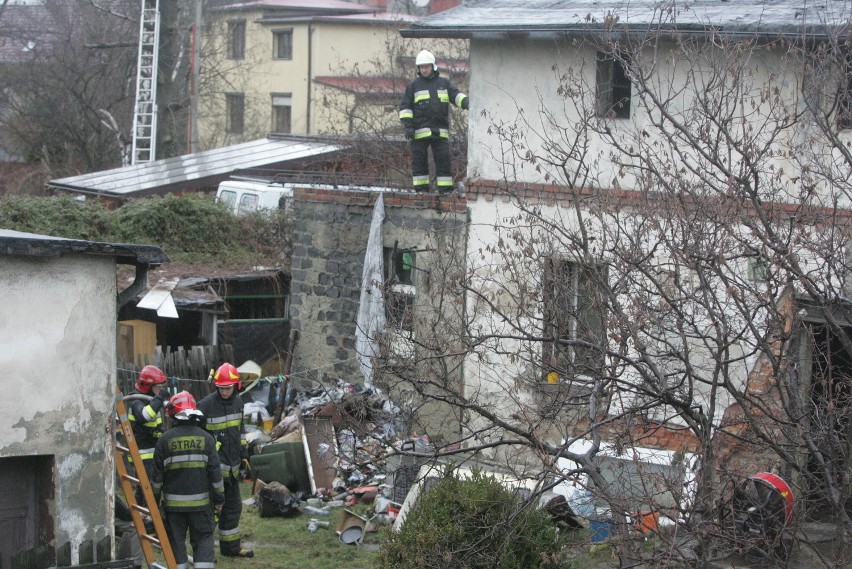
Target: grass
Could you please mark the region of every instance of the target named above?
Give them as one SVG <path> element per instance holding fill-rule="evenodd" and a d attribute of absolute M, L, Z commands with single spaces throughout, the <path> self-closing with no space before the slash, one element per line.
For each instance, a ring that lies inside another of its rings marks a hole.
<path fill-rule="evenodd" d="M 348 569 L 366 569 L 375 567 L 378 545 L 382 539 L 383 529 L 365 534 L 362 546 L 343 544 L 334 530 L 344 508 L 335 508 L 329 518 L 302 514 L 291 518 L 277 517 L 261 518 L 256 507 L 244 505 L 240 524 L 243 546 L 254 550 L 255 557 L 250 559 L 223 557 L 217 553 L 217 569 L 263 569 L 286 568 L 333 569 L 344 567 Z M 331 521 L 328 529 L 319 528 L 312 534 L 306 529 L 311 517 Z M 367 518 L 368 506 L 357 506 L 349 509 Z M 244 498 L 251 497 L 251 483 L 244 483 L 241 488 Z"/>

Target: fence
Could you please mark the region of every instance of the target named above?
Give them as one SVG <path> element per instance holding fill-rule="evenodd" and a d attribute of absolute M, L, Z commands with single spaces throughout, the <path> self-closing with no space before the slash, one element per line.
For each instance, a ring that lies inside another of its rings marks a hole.
<path fill-rule="evenodd" d="M 132 393 L 140 370 L 146 365 L 152 364 L 160 368 L 169 379 L 169 384 L 172 392 L 186 390 L 193 394 L 197 400 L 210 393 L 212 389 L 207 380 L 211 369 L 215 369 L 224 362 L 233 362 L 234 354 L 233 347 L 229 344 L 213 346 L 193 346 L 187 350 L 181 347 L 174 350 L 158 346 L 153 358 L 139 357 L 135 363 L 120 359 L 118 363 L 117 385 L 120 391 L 126 395 Z"/>

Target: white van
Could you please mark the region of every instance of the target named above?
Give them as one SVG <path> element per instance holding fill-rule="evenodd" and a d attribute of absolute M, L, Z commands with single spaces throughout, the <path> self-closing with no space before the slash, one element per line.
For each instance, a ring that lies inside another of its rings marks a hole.
<path fill-rule="evenodd" d="M 282 209 L 289 210 L 292 204 L 293 190 L 291 184 L 286 184 L 249 180 L 227 180 L 220 183 L 216 196 L 216 200 L 227 204 L 232 210 L 235 215 L 244 215 L 250 212 L 267 209 Z"/>

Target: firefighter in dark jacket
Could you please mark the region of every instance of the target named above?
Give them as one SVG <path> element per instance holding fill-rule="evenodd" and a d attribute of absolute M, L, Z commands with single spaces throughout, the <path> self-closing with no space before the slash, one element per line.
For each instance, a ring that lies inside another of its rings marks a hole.
<path fill-rule="evenodd" d="M 169 400 L 170 395 L 166 387 L 166 376 L 163 371 L 153 365 L 146 365 L 140 372 L 135 385 L 135 390 L 131 395 L 146 395 L 152 398 L 130 398 L 128 409 L 128 415 L 139 452 L 146 474 L 150 481 L 155 447 L 163 432 L 162 408 Z M 141 487 L 136 487 L 136 500 L 140 505 L 145 503 Z"/>
<path fill-rule="evenodd" d="M 416 191 L 429 191 L 428 151 L 431 147 L 435 165 L 437 190 L 441 193 L 448 193 L 452 191 L 453 184 L 449 144 L 449 107 L 451 103 L 462 109 L 469 109 L 469 98 L 453 86 L 447 78 L 441 77 L 437 69 L 435 55 L 424 49 L 416 56 L 417 76 L 407 87 L 400 104 L 399 117 L 405 130 L 406 138 L 411 139 L 413 184 Z"/>
<path fill-rule="evenodd" d="M 253 557 L 253 550 L 241 548 L 241 539 L 239 525 L 242 507 L 240 492 L 240 468 L 246 444 L 242 434 L 243 416 L 243 403 L 238 393 L 240 382 L 239 373 L 231 363 L 224 363 L 215 372 L 213 378 L 216 390 L 200 401 L 198 407 L 205 417 L 206 429 L 216 440 L 225 491 L 225 502 L 218 522 L 220 550 L 222 555 L 237 557 Z"/>
<path fill-rule="evenodd" d="M 168 407 L 168 412 L 174 424 L 160 439 L 155 448 L 152 473 L 152 487 L 156 496 L 162 498 L 168 532 L 178 569 L 187 569 L 189 565 L 186 544 L 186 534 L 188 529 L 193 553 L 193 564 L 196 569 L 212 569 L 215 563 L 214 540 L 214 510 L 220 510 L 225 500 L 220 464 L 215 441 L 201 426 L 201 412 L 197 410 L 195 398 L 189 392 L 183 391 L 171 397 Z"/>

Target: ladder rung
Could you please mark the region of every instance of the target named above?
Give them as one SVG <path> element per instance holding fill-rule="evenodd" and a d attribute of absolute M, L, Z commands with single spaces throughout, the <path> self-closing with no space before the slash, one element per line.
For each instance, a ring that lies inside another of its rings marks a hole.
<path fill-rule="evenodd" d="M 133 509 L 134 509 L 146 515 L 150 515 L 150 510 L 147 508 L 138 504 L 139 503 L 135 503 L 132 505 Z"/>
<path fill-rule="evenodd" d="M 141 534 L 139 536 L 146 540 L 159 546 L 161 544 L 160 543 L 159 539 L 149 534 L 145 533 Z"/>
<path fill-rule="evenodd" d="M 129 451 L 131 450 L 127 447 L 119 443 L 116 443 L 116 448 L 121 451 L 127 453 L 131 452 Z"/>
<path fill-rule="evenodd" d="M 138 478 L 130 475 L 128 474 L 124 474 L 126 475 L 122 475 L 122 478 L 131 482 L 134 483 L 138 484 L 140 482 Z"/>

